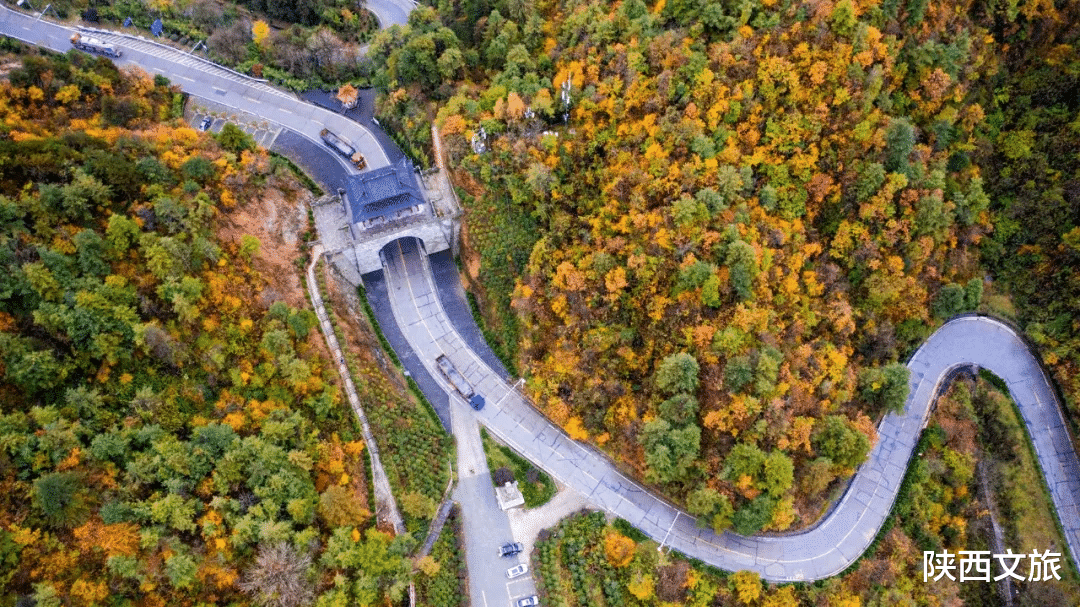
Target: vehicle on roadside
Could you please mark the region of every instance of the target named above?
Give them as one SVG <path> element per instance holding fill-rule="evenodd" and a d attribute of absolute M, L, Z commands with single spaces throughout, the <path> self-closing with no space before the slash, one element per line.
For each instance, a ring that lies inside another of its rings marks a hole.
<path fill-rule="evenodd" d="M 199 129 L 201 131 L 207 131 L 211 125 L 213 120 L 211 116 L 207 116 L 200 122 Z"/>
<path fill-rule="evenodd" d="M 476 393 L 472 386 L 456 368 L 452 362 L 444 353 L 435 359 L 437 366 L 440 372 L 444 377 L 465 400 L 477 411 L 481 410 L 485 406 L 485 401 L 484 397 Z"/>
<path fill-rule="evenodd" d="M 527 564 L 520 564 L 511 568 L 506 571 L 506 577 L 509 579 L 514 579 L 521 576 L 526 574 L 528 572 L 528 568 Z"/>
<path fill-rule="evenodd" d="M 320 137 L 323 139 L 324 143 L 349 160 L 359 169 L 366 169 L 366 158 L 360 153 L 349 143 L 343 138 L 325 128 L 320 131 Z"/>
<path fill-rule="evenodd" d="M 517 607 L 534 607 L 539 605 L 539 600 L 537 594 L 532 596 L 519 599 L 516 603 Z"/>
<path fill-rule="evenodd" d="M 518 554 L 523 550 L 523 544 L 516 542 L 503 544 L 499 549 L 499 557 L 506 557 Z"/>
<path fill-rule="evenodd" d="M 70 41 L 74 48 L 88 52 L 98 53 L 115 58 L 122 56 L 122 51 L 112 44 L 94 37 L 84 36 L 77 32 L 71 36 Z"/>

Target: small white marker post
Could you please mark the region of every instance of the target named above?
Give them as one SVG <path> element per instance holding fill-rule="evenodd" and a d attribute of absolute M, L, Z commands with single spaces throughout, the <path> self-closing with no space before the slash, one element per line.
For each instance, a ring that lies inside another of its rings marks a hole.
<path fill-rule="evenodd" d="M 678 518 L 682 511 L 677 511 L 677 514 L 671 525 L 670 525 L 668 530 L 658 549 L 658 552 L 661 552 L 664 545 L 666 541 L 670 534 L 671 530 Z"/>
<path fill-rule="evenodd" d="M 523 384 L 524 380 L 525 379 L 521 378 L 512 386 L 510 390 L 503 395 L 495 404 L 496 408 L 512 391 L 518 390 L 519 385 Z"/>

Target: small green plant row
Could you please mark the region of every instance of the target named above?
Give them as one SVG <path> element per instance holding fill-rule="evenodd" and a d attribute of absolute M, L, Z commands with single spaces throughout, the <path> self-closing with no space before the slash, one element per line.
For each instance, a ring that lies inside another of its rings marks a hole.
<path fill-rule="evenodd" d="M 603 546 L 607 527 L 603 512 L 590 512 L 570 517 L 563 521 L 548 538 L 538 542 L 534 562 L 539 586 L 544 595 L 545 604 L 570 605 L 604 605 L 612 607 L 620 607 L 627 604 L 625 593 L 626 579 L 607 561 Z"/>
<path fill-rule="evenodd" d="M 362 285 L 357 286 L 357 294 L 360 300 L 365 313 L 384 351 L 398 368 L 403 368 L 400 360 L 383 333 L 372 308 L 366 295 L 366 291 Z"/>
<path fill-rule="evenodd" d="M 420 461 L 429 461 L 442 455 L 439 450 L 428 447 L 420 447 L 407 430 L 398 429 L 395 423 L 384 424 L 374 423 L 373 418 L 380 419 L 386 416 L 372 414 L 385 410 L 385 406 L 379 406 L 396 397 L 387 394 L 387 398 L 367 401 L 364 408 L 380 453 L 380 460 L 390 483 L 393 493 L 398 500 L 409 494 L 416 492 L 428 497 L 437 492 L 438 479 L 432 477 L 430 467 L 414 465 Z M 403 511 L 407 530 L 415 537 L 422 537 L 426 535 L 430 517 L 418 517 Z M 352 378 L 364 377 L 354 353 L 346 351 L 343 355 L 348 372 Z M 335 314 L 329 313 L 329 319 L 339 343 L 344 343 L 344 336 Z M 401 444 L 404 438 L 406 445 Z"/>
<path fill-rule="evenodd" d="M 458 507 L 454 506 L 443 530 L 432 549 L 431 556 L 439 565 L 438 571 L 432 576 L 424 575 L 418 576 L 417 583 L 419 592 L 420 604 L 435 607 L 461 607 L 468 603 L 466 586 L 467 574 L 466 564 L 461 546 L 462 543 Z"/>
<path fill-rule="evenodd" d="M 359 392 L 366 396 L 365 412 L 377 440 L 384 467 L 398 496 L 416 492 L 436 501 L 441 496 L 446 480 L 446 473 L 440 469 L 433 471 L 428 462 L 445 460 L 446 439 L 434 414 L 433 408 L 424 398 L 422 407 L 432 412 L 426 424 L 405 413 L 411 408 L 406 400 L 381 388 L 379 381 L 361 382 L 355 378 L 366 377 L 354 353 L 344 352 L 348 370 Z M 385 349 L 388 345 L 378 326 L 362 288 L 357 288 L 364 308 Z M 326 294 L 325 261 L 320 260 L 316 268 L 316 282 L 325 301 Z M 330 322 L 340 345 L 346 343 L 336 315 L 328 310 Z M 425 533 L 428 521 L 409 516 L 410 530 Z M 400 362 L 388 347 L 387 352 L 400 368 Z M 393 407 L 388 406 L 398 400 Z"/>
<path fill-rule="evenodd" d="M 283 164 L 288 167 L 294 175 L 316 198 L 323 196 L 324 193 L 320 186 L 305 172 L 301 169 L 291 160 L 287 157 L 272 151 L 268 151 L 269 155 L 274 158 L 280 159 Z"/>
<path fill-rule="evenodd" d="M 555 607 L 567 607 L 567 603 L 559 590 L 558 585 L 565 576 L 561 575 L 558 556 L 559 548 L 559 543 L 556 535 L 540 541 L 536 545 L 533 567 L 536 572 L 535 578 L 540 592 L 544 597 L 545 604 Z"/>
<path fill-rule="evenodd" d="M 513 357 L 509 355 L 504 346 L 504 342 L 491 330 L 487 327 L 482 316 L 477 299 L 471 291 L 466 291 L 467 298 L 474 321 L 480 329 L 486 343 L 489 344 L 496 356 L 512 376 L 519 376 Z"/>
<path fill-rule="evenodd" d="M 413 403 L 397 394 L 392 394 L 380 386 L 367 383 L 358 387 L 367 402 L 365 407 L 372 430 L 379 440 L 384 463 L 395 482 L 409 491 L 417 492 L 436 501 L 440 498 L 447 479 L 443 469 L 432 469 L 429 463 L 446 459 L 448 439 L 439 427 L 417 412 Z"/>
<path fill-rule="evenodd" d="M 403 364 L 385 336 L 375 316 L 374 312 L 366 295 L 366 291 L 361 284 L 357 289 L 357 293 L 365 313 L 385 353 L 399 369 L 404 370 Z M 407 382 L 409 389 L 413 394 L 423 405 L 430 418 L 440 428 L 442 424 L 433 405 L 423 393 L 419 386 L 412 377 L 408 377 Z"/>

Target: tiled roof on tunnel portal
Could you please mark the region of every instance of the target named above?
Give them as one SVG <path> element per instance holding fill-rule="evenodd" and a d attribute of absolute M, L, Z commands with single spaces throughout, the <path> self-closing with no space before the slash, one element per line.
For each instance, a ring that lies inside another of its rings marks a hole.
<path fill-rule="evenodd" d="M 414 165 L 405 157 L 392 165 L 349 177 L 345 186 L 346 194 L 352 223 L 360 223 L 384 216 L 391 216 L 399 211 L 424 203 L 415 175 Z"/>

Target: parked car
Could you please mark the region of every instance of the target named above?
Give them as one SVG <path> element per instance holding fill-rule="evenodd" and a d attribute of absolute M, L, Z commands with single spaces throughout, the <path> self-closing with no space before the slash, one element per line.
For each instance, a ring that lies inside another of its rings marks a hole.
<path fill-rule="evenodd" d="M 520 564 L 507 570 L 506 574 L 507 578 L 512 579 L 522 576 L 528 572 L 528 568 L 527 564 Z"/>
<path fill-rule="evenodd" d="M 532 596 L 519 599 L 516 604 L 519 607 L 533 607 L 539 605 L 539 601 L 538 596 L 534 595 Z"/>
<path fill-rule="evenodd" d="M 211 116 L 207 116 L 200 122 L 199 129 L 201 131 L 207 131 L 211 125 L 213 120 Z"/>
<path fill-rule="evenodd" d="M 484 406 L 486 402 L 483 396 L 475 394 L 469 398 L 469 404 L 477 411 L 481 410 Z"/>
<path fill-rule="evenodd" d="M 523 550 L 523 544 L 515 542 L 505 544 L 499 548 L 499 557 L 506 557 L 518 554 Z"/>

